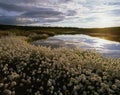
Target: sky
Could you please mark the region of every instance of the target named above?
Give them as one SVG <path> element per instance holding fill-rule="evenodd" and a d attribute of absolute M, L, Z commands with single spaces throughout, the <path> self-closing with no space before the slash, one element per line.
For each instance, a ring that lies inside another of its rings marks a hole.
<path fill-rule="evenodd" d="M 120 26 L 120 0 L 0 0 L 0 24 L 18 25 L 22 25 L 43 26 L 51 26 L 70 27 L 90 28 L 97 27 L 111 27 Z"/>

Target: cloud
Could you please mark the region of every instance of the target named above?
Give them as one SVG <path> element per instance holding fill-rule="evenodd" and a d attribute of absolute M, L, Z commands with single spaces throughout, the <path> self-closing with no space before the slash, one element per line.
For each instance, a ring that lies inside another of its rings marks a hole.
<path fill-rule="evenodd" d="M 120 16 L 120 10 L 118 9 L 116 9 L 111 11 L 108 13 L 114 16 Z"/>
<path fill-rule="evenodd" d="M 100 21 L 105 21 L 106 18 L 109 23 L 103 24 L 106 26 L 112 26 L 110 25 L 119 26 L 120 24 L 120 18 L 118 17 L 120 14 L 120 9 L 119 4 L 120 6 L 120 1 L 118 0 L 77 0 L 1 0 L 0 3 L 0 23 L 9 24 L 34 25 L 49 25 L 49 24 L 54 26 L 66 26 L 85 27 L 96 27 L 101 26 L 103 27 L 102 23 L 104 23 Z M 100 23 L 102 24 L 98 24 L 98 23 Z M 114 24 L 111 24 L 112 23 Z"/>
<path fill-rule="evenodd" d="M 23 24 L 27 25 L 26 24 L 36 23 L 40 22 L 38 23 L 53 22 L 57 22 L 63 20 L 63 18 L 68 14 L 61 13 L 63 12 L 55 11 L 54 9 L 50 8 L 39 7 L 33 6 L 26 6 L 28 7 L 11 4 L 8 4 L 0 3 L 0 23 L 3 24 Z"/>
<path fill-rule="evenodd" d="M 40 10 L 38 11 L 32 11 L 26 12 L 21 16 L 30 17 L 44 17 L 42 18 L 54 17 L 58 16 L 63 15 L 63 13 L 51 10 L 46 10 L 42 11 L 44 10 Z"/>
<path fill-rule="evenodd" d="M 20 12 L 28 9 L 30 8 L 27 8 L 20 6 L 12 4 L 10 4 L 0 3 L 0 8 L 8 11 L 17 11 Z"/>
<path fill-rule="evenodd" d="M 16 19 L 13 17 L 5 17 L 1 16 L 0 19 L 0 23 L 3 24 L 18 24 Z"/>

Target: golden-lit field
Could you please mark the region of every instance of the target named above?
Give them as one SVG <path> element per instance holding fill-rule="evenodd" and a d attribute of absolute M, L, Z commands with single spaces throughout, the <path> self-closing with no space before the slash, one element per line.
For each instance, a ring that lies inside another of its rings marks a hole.
<path fill-rule="evenodd" d="M 27 37 L 19 37 L 13 36 L 15 37 L 1 37 L 0 40 L 0 95 L 120 95 L 120 59 L 106 58 L 99 54 L 94 51 L 78 49 L 67 49 L 63 48 L 53 49 L 45 47 L 39 46 L 38 47 L 31 45 L 25 41 Z"/>

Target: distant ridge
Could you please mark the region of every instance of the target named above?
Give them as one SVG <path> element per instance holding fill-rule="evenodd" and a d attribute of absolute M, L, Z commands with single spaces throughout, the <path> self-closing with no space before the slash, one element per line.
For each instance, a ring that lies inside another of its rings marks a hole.
<path fill-rule="evenodd" d="M 105 29 L 116 28 L 120 28 L 120 26 L 115 27 L 111 27 L 97 28 L 86 28 L 72 27 L 66 27 L 52 26 L 29 26 L 15 25 L 10 25 L 0 24 L 0 29 L 4 28 L 2 27 L 6 28 L 4 27 L 8 28 L 9 26 L 9 28 L 13 27 L 18 28 L 23 28 L 21 27 L 25 28 L 25 27 L 29 28 L 27 27 L 32 28 L 30 27 L 35 28 L 63 28 L 68 29 L 68 28 L 72 29 L 70 28 L 75 29 Z"/>

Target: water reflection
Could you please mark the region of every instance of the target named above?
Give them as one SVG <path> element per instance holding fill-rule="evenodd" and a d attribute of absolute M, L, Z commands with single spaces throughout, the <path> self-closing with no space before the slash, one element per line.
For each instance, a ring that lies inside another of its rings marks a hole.
<path fill-rule="evenodd" d="M 111 41 L 103 39 L 97 38 L 98 37 L 93 37 L 86 35 L 79 34 L 81 35 L 59 35 L 52 37 L 51 37 L 46 40 L 41 40 L 34 42 L 35 45 L 39 45 L 50 46 L 53 48 L 60 47 L 75 48 L 79 48 L 90 49 L 95 49 L 99 52 L 107 56 L 114 57 L 118 57 L 116 58 L 120 57 L 120 43 L 118 42 Z"/>

